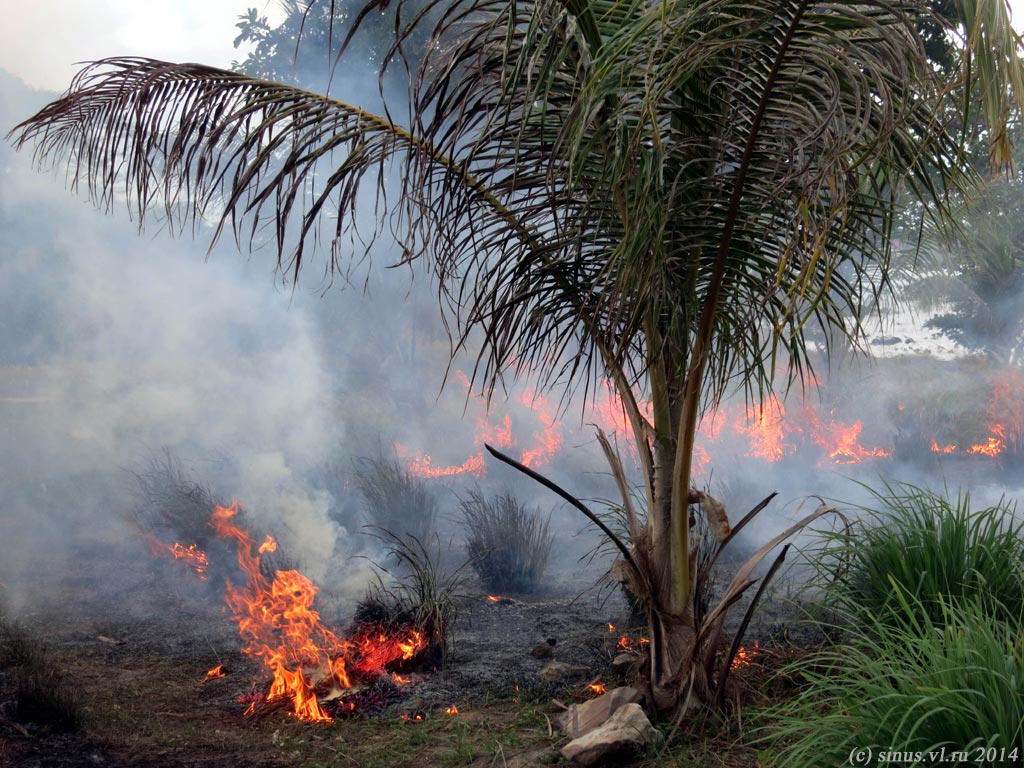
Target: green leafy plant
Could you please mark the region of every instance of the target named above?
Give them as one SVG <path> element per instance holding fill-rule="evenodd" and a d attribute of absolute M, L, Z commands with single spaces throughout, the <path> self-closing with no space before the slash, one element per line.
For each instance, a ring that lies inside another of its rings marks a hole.
<path fill-rule="evenodd" d="M 1005 502 L 973 511 L 969 494 L 961 493 L 954 499 L 910 484 L 884 484 L 882 491 L 873 491 L 874 503 L 854 509 L 860 514 L 844 531 L 828 534 L 817 561 L 832 585 L 827 598 L 844 615 L 858 622 L 869 616 L 884 624 L 897 620 L 907 608 L 898 598 L 902 591 L 914 596 L 911 605 L 920 608 L 922 615 L 917 620 L 940 624 L 949 613 L 947 605 L 964 601 L 981 601 L 995 617 L 1017 624 L 1024 615 L 1024 521 L 1015 514 L 1015 506 Z"/>
<path fill-rule="evenodd" d="M 1008 623 L 993 616 L 986 602 L 972 598 L 927 605 L 893 580 L 890 586 L 894 598 L 885 622 L 871 618 L 850 644 L 835 647 L 793 663 L 783 674 L 804 679 L 802 691 L 778 707 L 760 713 L 757 743 L 768 748 L 762 755 L 763 765 L 800 768 L 846 765 L 856 749 L 861 758 L 871 749 L 871 765 L 885 761 L 882 751 L 905 753 L 894 760 L 905 766 L 1018 764 L 1024 759 L 1024 646 L 1016 622 Z M 950 757 L 956 750 L 964 753 L 961 759 Z M 938 757 L 945 747 L 945 760 Z M 937 611 L 936 622 L 929 616 Z"/>
<path fill-rule="evenodd" d="M 466 551 L 474 569 L 487 589 L 491 591 L 531 592 L 537 589 L 548 562 L 554 537 L 549 530 L 550 515 L 545 519 L 539 509 L 528 509 L 508 492 L 488 499 L 479 489 L 473 489 L 459 505 L 466 534 Z"/>

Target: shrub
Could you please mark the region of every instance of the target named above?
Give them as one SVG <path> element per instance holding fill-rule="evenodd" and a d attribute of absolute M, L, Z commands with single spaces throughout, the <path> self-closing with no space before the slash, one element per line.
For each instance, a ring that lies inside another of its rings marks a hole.
<path fill-rule="evenodd" d="M 466 549 L 475 570 L 488 590 L 495 591 L 531 592 L 536 589 L 547 565 L 554 537 L 549 531 L 550 516 L 543 520 L 539 509 L 529 510 L 507 492 L 488 500 L 478 489 L 470 491 L 468 498 L 459 502 L 467 535 Z"/>
<path fill-rule="evenodd" d="M 7 694 L 3 698 L 9 698 L 10 715 L 16 722 L 44 725 L 63 731 L 75 731 L 81 726 L 82 712 L 76 689 L 55 669 L 48 658 L 43 644 L 20 627 L 0 616 L 0 684 L 0 694 Z M 7 708 L 0 700 L 0 712 Z"/>
<path fill-rule="evenodd" d="M 208 522 L 216 504 L 226 505 L 225 501 L 216 497 L 208 486 L 195 479 L 172 450 L 165 448 L 161 453 L 153 455 L 139 468 L 132 471 L 136 482 L 134 514 L 135 520 L 141 530 L 148 533 L 169 531 L 182 542 L 206 549 L 214 534 Z"/>
<path fill-rule="evenodd" d="M 783 674 L 802 677 L 806 685 L 798 696 L 761 714 L 758 743 L 769 747 L 762 756 L 765 765 L 802 767 L 848 765 L 854 750 L 872 749 L 872 758 L 859 764 L 886 762 L 882 751 L 905 753 L 892 761 L 907 766 L 950 764 L 1019 764 L 1024 758 L 1024 644 L 1012 625 L 993 616 L 983 601 L 965 598 L 953 603 L 942 600 L 927 606 L 906 590 L 894 586 L 895 601 L 889 608 L 886 624 L 874 619 L 846 646 L 839 646 L 794 663 Z M 949 757 L 957 750 L 968 753 L 962 761 Z M 928 616 L 937 609 L 940 619 L 934 623 Z M 945 760 L 936 754 L 945 747 Z"/>
<path fill-rule="evenodd" d="M 353 481 L 363 497 L 369 524 L 400 537 L 409 536 L 420 542 L 427 542 L 434 532 L 437 515 L 437 503 L 434 495 L 424 480 L 408 473 L 396 459 L 389 459 L 379 456 L 375 458 L 362 457 L 357 463 Z"/>
<path fill-rule="evenodd" d="M 868 616 L 877 617 L 882 624 L 890 623 L 886 616 L 901 614 L 905 607 L 897 601 L 896 585 L 914 597 L 911 605 L 920 606 L 919 623 L 940 624 L 948 612 L 946 605 L 964 600 L 980 600 L 996 616 L 1017 624 L 1024 615 L 1024 522 L 1016 518 L 1014 507 L 1004 503 L 971 512 L 969 494 L 960 495 L 954 501 L 912 485 L 884 485 L 884 492 L 874 492 L 877 508 L 860 507 L 861 516 L 844 532 L 830 534 L 820 560 L 833 584 L 828 593 L 842 614 L 858 622 Z"/>
<path fill-rule="evenodd" d="M 464 566 L 446 574 L 442 570 L 442 553 L 439 538 L 434 537 L 435 546 L 431 547 L 412 535 L 403 536 L 375 527 L 372 534 L 384 544 L 392 560 L 399 564 L 394 573 L 379 565 L 375 580 L 356 609 L 355 622 L 357 626 L 379 625 L 391 628 L 410 627 L 422 632 L 427 639 L 427 648 L 422 658 L 431 664 L 443 663 L 450 651 L 453 627 L 457 613 L 456 598 L 462 582 Z M 386 583 L 384 575 L 389 577 Z"/>

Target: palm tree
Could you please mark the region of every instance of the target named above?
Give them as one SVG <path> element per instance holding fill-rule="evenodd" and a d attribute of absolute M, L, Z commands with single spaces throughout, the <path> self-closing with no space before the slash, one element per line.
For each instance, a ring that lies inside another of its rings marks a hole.
<path fill-rule="evenodd" d="M 426 6 L 437 13 L 426 54 L 411 87 L 404 120 L 288 86 L 209 67 L 130 58 L 100 60 L 79 73 L 67 94 L 13 130 L 18 147 L 32 141 L 41 164 L 67 162 L 71 178 L 107 208 L 123 197 L 138 216 L 154 209 L 179 226 L 209 217 L 246 247 L 269 236 L 283 271 L 297 277 L 314 246 L 325 243 L 331 271 L 366 253 L 365 241 L 392 232 L 408 260 L 430 264 L 458 347 L 480 340 L 475 379 L 488 392 L 505 375 L 531 375 L 548 387 L 589 387 L 599 375 L 613 382 L 632 428 L 640 465 L 639 492 L 629 486 L 622 462 L 603 439 L 619 488 L 630 541 L 619 541 L 625 581 L 646 607 L 651 627 L 650 682 L 658 707 L 687 706 L 719 696 L 708 673 L 724 610 L 754 581 L 745 567 L 718 608 L 700 618 L 693 605 L 699 547 L 691 539 L 692 503 L 714 519 L 721 544 L 732 535 L 720 504 L 691 488 L 697 421 L 733 386 L 763 399 L 778 376 L 797 382 L 811 366 L 807 327 L 857 340 L 861 302 L 885 288 L 890 230 L 901 194 L 923 202 L 928 216 L 941 221 L 949 191 L 970 183 L 958 135 L 945 118 L 956 95 L 982 90 L 994 154 L 1006 154 L 1005 126 L 1024 88 L 1005 5 L 958 0 L 964 32 L 919 1 L 834 3 L 811 0 L 524 0 L 448 0 Z M 918 30 L 926 20 L 961 38 L 958 74 L 948 86 L 929 62 Z M 422 16 L 414 16 L 383 61 L 404 61 L 402 44 L 418 32 Z M 366 202 L 375 204 L 376 228 L 359 230 Z"/>

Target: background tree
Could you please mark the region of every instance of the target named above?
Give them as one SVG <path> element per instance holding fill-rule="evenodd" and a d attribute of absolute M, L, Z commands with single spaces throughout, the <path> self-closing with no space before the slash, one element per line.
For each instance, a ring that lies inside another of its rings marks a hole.
<path fill-rule="evenodd" d="M 901 191 L 941 220 L 950 190 L 972 182 L 950 114 L 951 91 L 928 58 L 919 30 L 925 20 L 958 30 L 922 3 L 817 3 L 810 0 L 611 2 L 605 0 L 439 1 L 421 66 L 410 87 L 407 125 L 339 100 L 238 73 L 141 59 L 108 59 L 85 68 L 66 95 L 15 129 L 17 143 L 35 142 L 40 162 L 66 161 L 100 205 L 109 206 L 124 193 L 139 217 L 153 209 L 180 226 L 208 215 L 249 247 L 266 234 L 275 242 L 281 267 L 297 277 L 316 245 L 326 245 L 329 270 L 339 269 L 383 231 L 395 234 L 408 261 L 423 259 L 437 278 L 456 348 L 479 343 L 475 381 L 489 393 L 506 376 L 531 375 L 546 387 L 585 388 L 604 375 L 614 383 L 633 431 L 643 479 L 635 497 L 616 452 L 604 442 L 619 487 L 631 546 L 619 541 L 624 577 L 647 611 L 651 630 L 650 683 L 658 707 L 687 706 L 718 697 L 710 672 L 723 612 L 753 581 L 744 567 L 717 609 L 695 613 L 693 589 L 700 548 L 691 541 L 691 502 L 700 501 L 724 542 L 730 535 L 721 505 L 690 489 L 697 421 L 733 386 L 763 398 L 777 377 L 798 381 L 810 364 L 805 332 L 810 325 L 858 339 L 861 301 L 885 288 L 892 225 Z M 955 6 L 964 22 L 957 85 L 977 94 L 989 121 L 992 153 L 1007 157 L 1006 123 L 1024 87 L 1005 5 L 962 1 Z M 428 22 L 417 16 L 382 61 L 407 61 L 405 46 Z M 377 227 L 368 233 L 360 204 L 375 203 Z"/>

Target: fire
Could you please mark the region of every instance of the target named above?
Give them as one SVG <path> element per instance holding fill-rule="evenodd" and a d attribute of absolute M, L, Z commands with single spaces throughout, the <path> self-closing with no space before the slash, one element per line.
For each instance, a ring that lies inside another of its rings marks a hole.
<path fill-rule="evenodd" d="M 602 683 L 593 683 L 588 685 L 588 687 L 594 694 L 599 695 L 603 694 L 607 692 L 606 686 Z"/>
<path fill-rule="evenodd" d="M 848 426 L 839 423 L 834 424 L 832 430 L 815 437 L 827 452 L 828 458 L 839 464 L 849 464 L 861 462 L 868 458 L 887 457 L 892 453 L 881 449 L 866 449 L 860 445 L 859 439 L 862 428 L 862 421 L 858 421 Z"/>
<path fill-rule="evenodd" d="M 939 446 L 938 442 L 932 439 L 931 450 L 934 453 L 950 454 L 956 451 L 956 444 L 951 444 L 944 446 Z"/>
<path fill-rule="evenodd" d="M 203 679 L 199 682 L 204 685 L 207 681 L 227 676 L 222 663 L 218 665 L 208 671 Z"/>
<path fill-rule="evenodd" d="M 524 451 L 521 456 L 520 461 L 525 466 L 534 468 L 545 465 L 550 462 L 561 446 L 562 438 L 562 431 L 557 419 L 557 408 L 543 395 L 536 392 L 524 392 L 520 402 L 531 408 L 544 426 L 543 430 L 534 433 L 534 438 L 538 443 L 537 447 Z"/>
<path fill-rule="evenodd" d="M 757 409 L 749 409 L 734 424 L 735 432 L 748 436 L 750 443 L 750 450 L 744 456 L 755 456 L 770 462 L 776 462 L 796 450 L 795 446 L 785 442 L 784 420 L 785 410 L 781 402 L 773 396 L 768 402 L 762 403 Z"/>
<path fill-rule="evenodd" d="M 167 545 L 148 532 L 145 536 L 153 554 L 157 556 L 167 556 L 190 567 L 201 581 L 206 579 L 209 565 L 207 555 L 195 543 L 186 547 L 177 541 L 172 545 Z"/>
<path fill-rule="evenodd" d="M 258 554 L 263 554 L 269 552 L 274 552 L 278 549 L 276 542 L 269 534 L 258 549 Z"/>
<path fill-rule="evenodd" d="M 487 595 L 486 599 L 490 602 L 501 602 L 503 598 L 499 596 L 493 595 Z"/>
<path fill-rule="evenodd" d="M 402 685 L 407 685 L 411 683 L 411 679 L 403 676 L 397 673 L 391 673 L 391 677 L 397 684 Z"/>
<path fill-rule="evenodd" d="M 451 705 L 445 709 L 445 713 L 451 716 L 458 715 L 459 711 L 456 705 Z"/>
<path fill-rule="evenodd" d="M 258 548 L 250 533 L 234 524 L 238 509 L 237 502 L 228 508 L 216 506 L 211 521 L 217 535 L 236 542 L 238 563 L 248 579 L 245 587 L 235 587 L 228 579 L 226 583 L 226 601 L 245 643 L 243 653 L 261 660 L 274 677 L 264 701 L 287 697 L 292 701 L 294 715 L 303 721 L 331 721 L 318 702 L 317 686 L 324 683 L 341 688 L 351 688 L 351 674 L 379 671 L 392 662 L 410 659 L 427 644 L 421 633 L 411 629 L 395 637 L 369 630 L 350 640 L 343 639 L 321 623 L 319 613 L 312 607 L 318 588 L 297 570 L 278 570 L 271 582 L 262 574 L 260 554 L 272 539 L 265 540 Z M 247 713 L 254 712 L 257 702 L 252 701 Z"/>
<path fill-rule="evenodd" d="M 748 666 L 759 653 L 759 644 L 756 640 L 754 644 L 751 648 L 740 647 L 737 652 L 731 663 L 730 669 L 735 670 L 742 667 Z"/>
<path fill-rule="evenodd" d="M 967 449 L 965 453 L 973 455 L 984 455 L 992 457 L 997 457 L 1004 451 L 1006 444 L 1006 432 L 1004 424 L 995 424 L 990 427 L 992 434 L 985 443 L 974 445 Z"/>
<path fill-rule="evenodd" d="M 615 627 L 612 623 L 608 623 L 607 625 L 608 629 L 609 632 L 614 633 L 615 631 Z"/>

